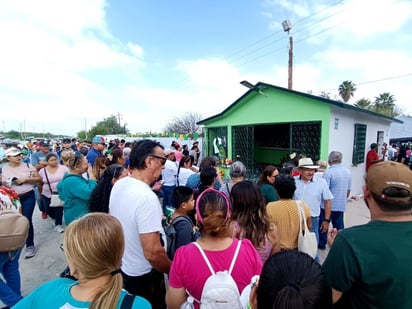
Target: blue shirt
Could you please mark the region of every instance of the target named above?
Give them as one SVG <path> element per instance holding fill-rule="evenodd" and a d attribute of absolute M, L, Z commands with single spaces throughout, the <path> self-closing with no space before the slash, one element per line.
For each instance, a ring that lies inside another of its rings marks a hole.
<path fill-rule="evenodd" d="M 333 199 L 333 196 L 329 189 L 325 180 L 321 178 L 315 177 L 312 180 L 305 183 L 300 176 L 295 176 L 296 188 L 293 198 L 295 200 L 303 200 L 309 207 L 312 217 L 318 217 L 320 214 L 320 208 L 322 200 L 329 200 Z"/>
<path fill-rule="evenodd" d="M 29 308 L 33 309 L 40 308 L 71 308 L 84 309 L 89 308 L 91 302 L 85 301 L 80 301 L 72 297 L 70 291 L 71 287 L 78 284 L 78 282 L 65 278 L 60 278 L 43 284 L 34 290 L 31 294 L 24 298 L 12 307 L 18 309 Z M 132 305 L 131 309 L 148 309 L 152 308 L 149 302 L 142 297 L 136 296 Z M 121 292 L 120 298 L 116 307 L 118 309 L 120 308 L 124 297 L 127 293 L 124 289 Z"/>
<path fill-rule="evenodd" d="M 97 150 L 92 147 L 93 148 L 90 148 L 86 156 L 87 161 L 93 166 L 96 158 L 97 157 L 104 154 L 101 152 Z"/>
<path fill-rule="evenodd" d="M 195 190 L 199 187 L 200 183 L 200 173 L 197 173 L 190 175 L 186 183 L 186 186 Z M 218 181 L 216 181 L 213 189 L 220 190 L 221 186 L 220 182 Z"/>
<path fill-rule="evenodd" d="M 51 152 L 43 153 L 42 151 L 38 151 L 33 153 L 32 153 L 30 157 L 31 163 L 34 167 L 35 166 L 40 163 L 38 162 L 44 161 L 44 162 L 46 161 L 46 157 L 49 153 L 53 153 L 53 152 Z M 59 157 L 57 153 L 54 153 L 55 154 L 58 160 L 59 163 L 60 161 Z"/>
<path fill-rule="evenodd" d="M 325 172 L 322 178 L 326 181 L 329 188 L 334 197 L 335 198 L 331 201 L 332 211 L 339 211 L 343 212 L 346 210 L 347 194 L 348 190 L 351 190 L 351 175 L 349 170 L 341 164 L 332 165 Z M 323 208 L 323 205 L 320 206 Z"/>

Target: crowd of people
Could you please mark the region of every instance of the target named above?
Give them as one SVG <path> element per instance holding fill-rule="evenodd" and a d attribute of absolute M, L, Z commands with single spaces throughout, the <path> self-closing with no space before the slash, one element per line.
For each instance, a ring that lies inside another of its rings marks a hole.
<path fill-rule="evenodd" d="M 288 162 L 282 166 L 266 165 L 256 183 L 247 179 L 246 166 L 238 160 L 229 165 L 229 180 L 223 180 L 216 157 L 200 156 L 198 143 L 194 142 L 191 149 L 175 141 L 167 148 L 155 141 L 146 139 L 130 144 L 118 142 L 107 144 L 102 136 L 95 136 L 89 146 L 74 147 L 71 140 L 63 140 L 62 148 L 56 151 L 45 141 L 40 143 L 38 149 L 25 157 L 22 149 L 11 147 L 4 152 L 8 163 L 2 168 L 2 182 L 17 192 L 21 203 L 21 210 L 31 223 L 26 244 L 25 259 L 36 255 L 32 217 L 37 200 L 43 218 L 51 217 L 54 221 L 54 231 L 65 234 L 63 247 L 68 266 L 59 279 L 43 284 L 26 297 L 21 296 L 18 259 L 22 249 L 0 254 L 0 268 L 4 281 L 0 279 L 0 300 L 9 307 L 18 308 L 124 308 L 126 302 L 130 308 L 199 308 L 211 299 L 208 288 L 211 276 L 224 272 L 231 277 L 242 308 L 390 308 L 410 308 L 412 304 L 409 288 L 412 283 L 412 269 L 408 260 L 412 247 L 406 236 L 412 232 L 412 173 L 405 164 L 379 158 L 368 162 L 363 191 L 366 204 L 371 212 L 371 222 L 361 226 L 344 228 L 344 216 L 351 189 L 351 171 L 344 165 L 341 151 L 329 152 L 328 162 L 313 162 L 311 158 L 300 157 L 292 164 Z M 313 258 L 299 250 L 299 234 L 302 228 L 300 212 L 305 217 L 308 230 L 316 234 L 318 250 L 330 249 L 326 259 L 320 266 L 319 254 Z M 50 206 L 51 196 L 57 192 L 63 203 L 60 207 Z M 170 230 L 174 233 L 173 249 L 168 243 Z M 222 292 L 218 297 L 228 296 Z"/>

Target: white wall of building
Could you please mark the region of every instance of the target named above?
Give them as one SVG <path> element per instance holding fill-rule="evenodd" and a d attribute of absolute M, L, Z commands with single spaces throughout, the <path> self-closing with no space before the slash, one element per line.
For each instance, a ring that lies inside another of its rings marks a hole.
<path fill-rule="evenodd" d="M 351 196 L 355 195 L 362 194 L 362 187 L 364 183 L 363 179 L 365 172 L 365 162 L 361 163 L 356 166 L 352 165 L 352 159 L 354 139 L 354 127 L 357 123 L 367 125 L 365 148 L 365 159 L 371 143 L 376 143 L 378 131 L 383 131 L 384 133 L 383 141 L 388 143 L 389 139 L 390 122 L 382 118 L 373 116 L 368 114 L 334 107 L 332 107 L 331 113 L 329 143 L 329 151 L 340 151 L 343 155 L 343 164 L 351 171 L 352 177 L 352 187 Z M 335 122 L 337 122 L 337 127 L 335 127 Z M 321 158 L 326 160 L 328 158 Z"/>

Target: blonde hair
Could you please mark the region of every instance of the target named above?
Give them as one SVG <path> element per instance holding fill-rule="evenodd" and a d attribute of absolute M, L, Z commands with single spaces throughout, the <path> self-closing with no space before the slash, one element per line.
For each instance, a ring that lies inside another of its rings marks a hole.
<path fill-rule="evenodd" d="M 73 153 L 73 150 L 63 150 L 60 155 L 61 161 L 62 159 L 63 164 L 67 166 L 67 163 L 70 157 L 70 154 Z"/>
<path fill-rule="evenodd" d="M 83 154 L 82 154 L 78 151 L 67 151 L 67 155 L 66 153 L 64 156 L 66 160 L 64 161 L 66 165 L 70 170 L 74 170 L 76 167 L 80 165 L 80 164 L 83 160 L 85 158 Z"/>
<path fill-rule="evenodd" d="M 327 162 L 323 160 L 319 160 L 316 162 L 316 166 L 317 164 L 320 168 L 321 169 L 326 169 L 327 167 Z"/>
<path fill-rule="evenodd" d="M 121 274 L 116 272 L 112 273 L 120 268 L 124 249 L 124 236 L 121 224 L 116 218 L 108 214 L 102 213 L 89 213 L 83 217 L 72 222 L 65 231 L 64 240 L 64 245 L 66 257 L 86 279 L 91 279 L 100 277 L 110 275 L 111 279 L 106 286 L 101 286 L 99 291 L 91 303 L 90 308 L 95 309 L 99 308 L 107 309 L 116 307 L 119 300 L 123 282 Z"/>

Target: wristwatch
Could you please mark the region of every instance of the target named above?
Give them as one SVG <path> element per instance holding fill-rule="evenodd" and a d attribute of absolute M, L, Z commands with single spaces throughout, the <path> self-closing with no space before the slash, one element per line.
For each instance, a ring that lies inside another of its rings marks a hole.
<path fill-rule="evenodd" d="M 326 219 L 326 218 L 322 221 L 325 221 L 329 223 L 330 223 L 330 219 Z"/>

